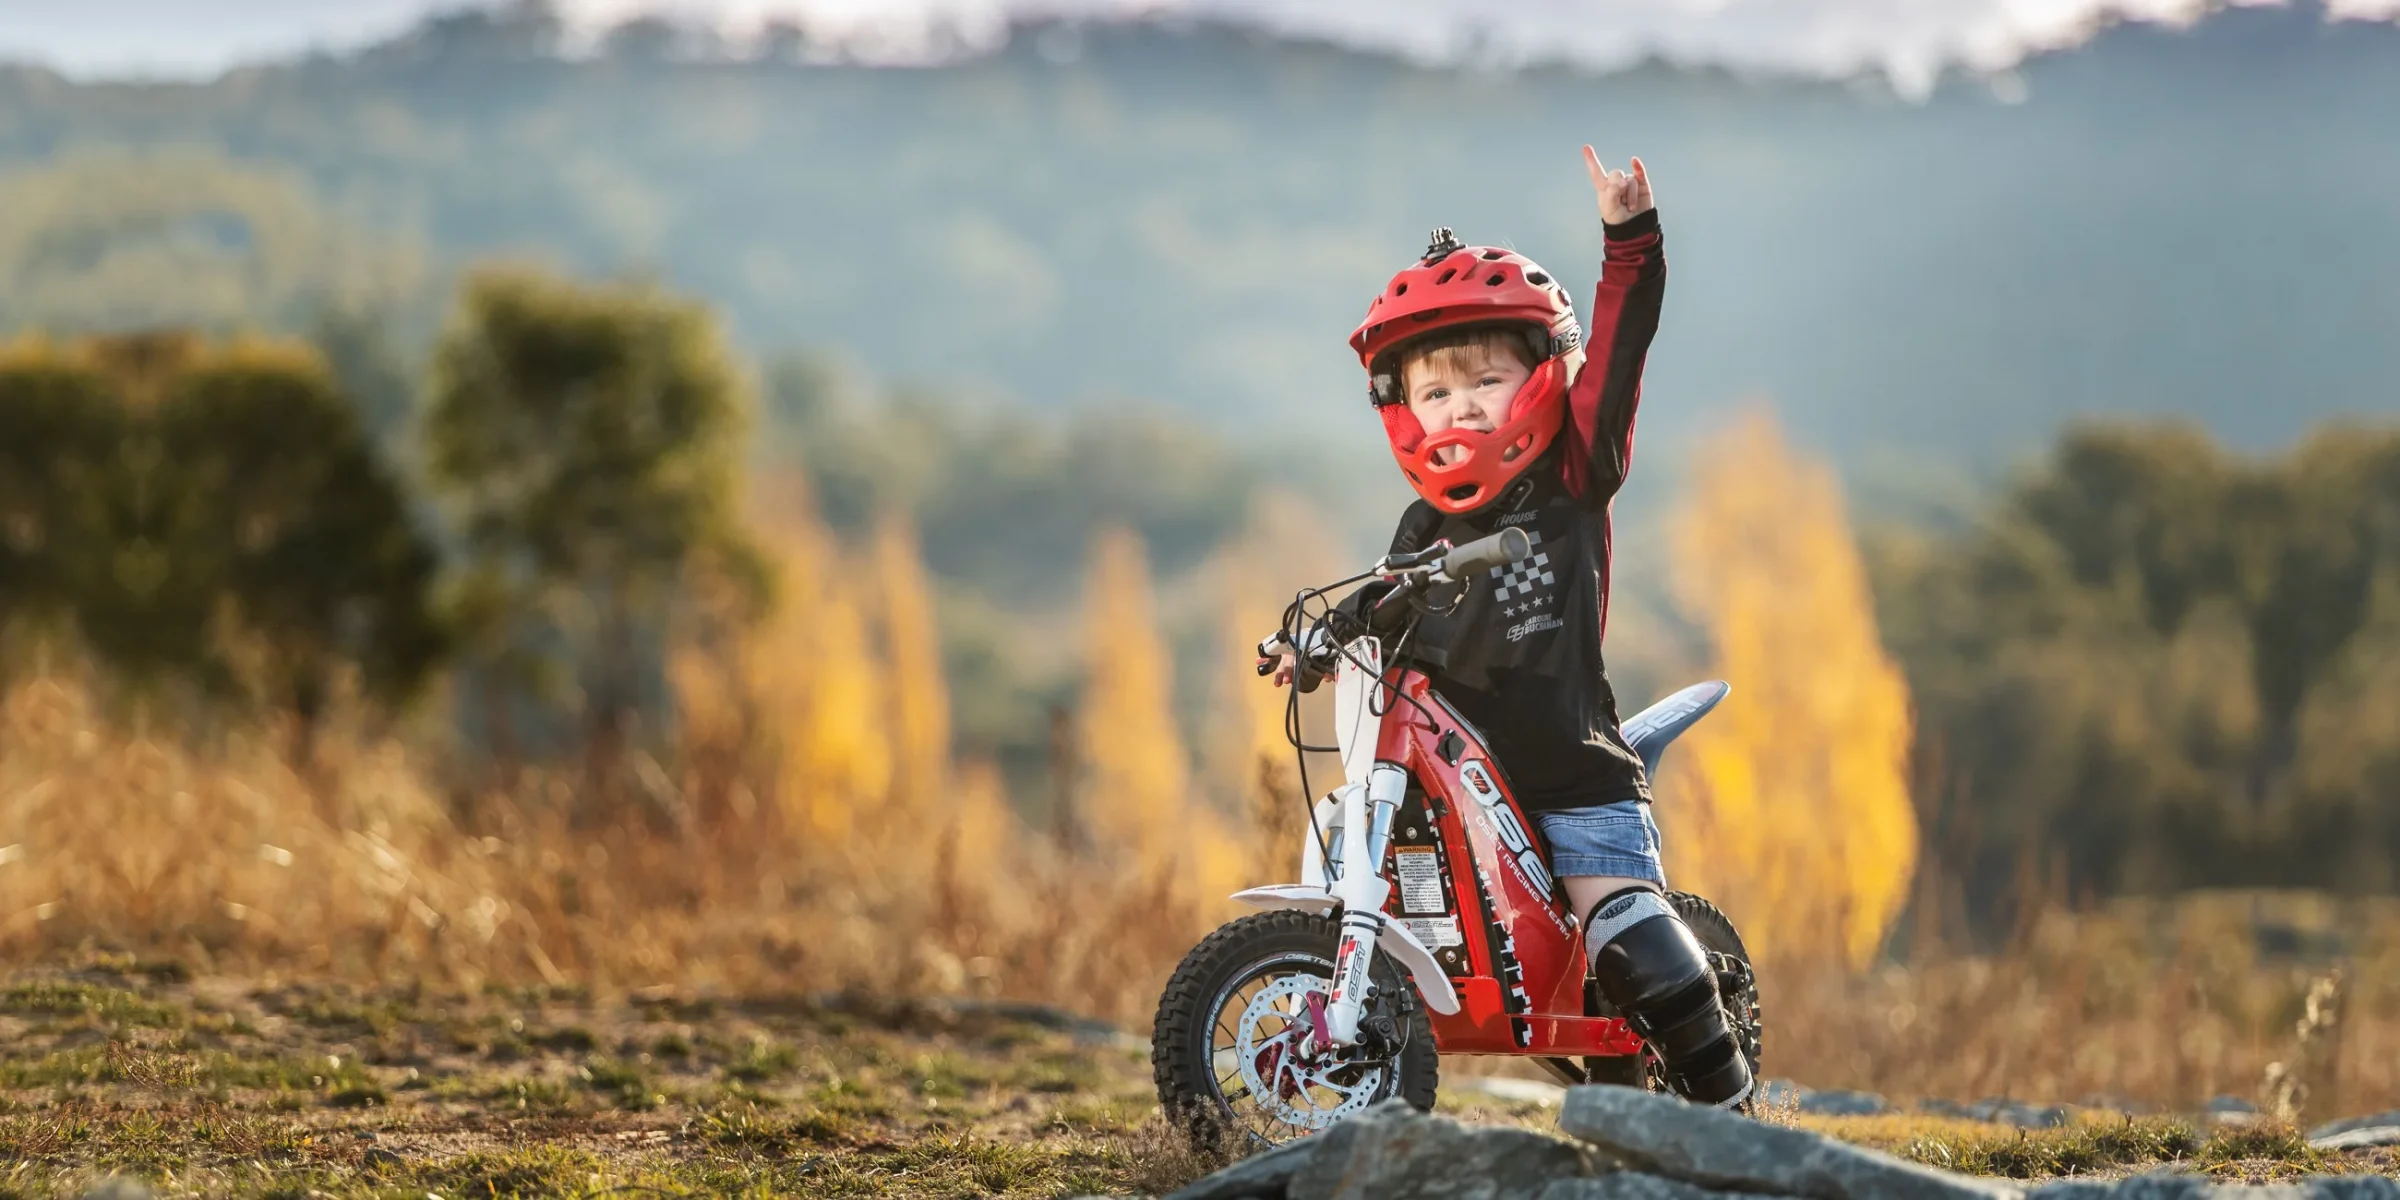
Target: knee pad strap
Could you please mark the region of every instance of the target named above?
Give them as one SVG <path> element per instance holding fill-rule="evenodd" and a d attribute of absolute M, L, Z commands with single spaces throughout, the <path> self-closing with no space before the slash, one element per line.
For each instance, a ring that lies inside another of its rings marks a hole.
<path fill-rule="evenodd" d="M 1612 894 L 1600 900 L 1585 917 L 1585 943 L 1588 957 L 1596 962 L 1603 949 L 1632 927 L 1655 918 L 1679 919 L 1659 892 L 1645 888 L 1630 888 Z"/>

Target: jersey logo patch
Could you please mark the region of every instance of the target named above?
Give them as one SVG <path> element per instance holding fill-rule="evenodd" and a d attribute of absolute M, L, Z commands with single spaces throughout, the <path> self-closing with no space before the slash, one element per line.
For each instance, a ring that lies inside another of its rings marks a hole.
<path fill-rule="evenodd" d="M 1543 537 L 1538 530 L 1528 530 L 1529 544 L 1536 549 L 1525 558 L 1490 570 L 1489 574 L 1496 582 L 1494 596 L 1502 605 L 1502 617 L 1533 617 L 1508 629 L 1507 636 L 1512 643 L 1532 633 L 1558 627 L 1560 623 L 1556 616 L 1543 612 L 1554 604 L 1555 574 L 1550 568 L 1550 554 L 1538 549 Z"/>

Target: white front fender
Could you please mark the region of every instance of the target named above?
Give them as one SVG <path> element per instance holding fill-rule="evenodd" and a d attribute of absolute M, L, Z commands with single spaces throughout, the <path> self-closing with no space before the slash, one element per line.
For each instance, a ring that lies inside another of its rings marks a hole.
<path fill-rule="evenodd" d="M 1263 909 L 1295 909 L 1318 915 L 1328 915 L 1338 909 L 1339 901 L 1324 888 L 1301 884 L 1257 887 L 1233 894 L 1231 899 Z"/>
<path fill-rule="evenodd" d="M 1386 920 L 1381 923 L 1376 946 L 1408 970 L 1430 1010 L 1446 1015 L 1457 1013 L 1460 1006 L 1454 988 L 1433 955 L 1403 925 Z M 1261 909 L 1294 909 L 1318 915 L 1331 915 L 1340 909 L 1340 901 L 1324 888 L 1296 884 L 1259 887 L 1236 893 L 1230 898 Z"/>

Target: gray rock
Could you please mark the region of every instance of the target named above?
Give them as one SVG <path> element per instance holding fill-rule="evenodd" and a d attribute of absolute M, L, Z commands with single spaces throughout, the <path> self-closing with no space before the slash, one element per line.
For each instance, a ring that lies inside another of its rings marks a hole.
<path fill-rule="evenodd" d="M 1231 1165 L 1170 1194 L 1165 1200 L 1285 1200 L 1292 1177 L 1319 1154 L 1345 1161 L 1357 1133 L 1356 1119 L 1337 1123 L 1319 1134 L 1293 1141 Z"/>
<path fill-rule="evenodd" d="M 2071 1111 L 2063 1106 L 2037 1106 L 2005 1098 L 1988 1098 L 1968 1108 L 1974 1119 L 2023 1128 L 2052 1128 L 2066 1125 L 2071 1118 Z"/>
<path fill-rule="evenodd" d="M 2027 1128 L 2051 1128 L 2065 1125 L 2072 1120 L 2072 1109 L 2066 1106 L 2038 1106 L 2005 1098 L 1989 1098 L 1972 1104 L 1961 1104 L 1947 1100 L 1929 1099 L 1920 1101 L 1917 1106 L 1920 1111 L 1942 1116 Z"/>
<path fill-rule="evenodd" d="M 2256 1185 L 2220 1183 L 2211 1185 L 2201 1194 L 2212 1200 L 2311 1200 L 2312 1193 L 2308 1185 L 2295 1183 Z"/>
<path fill-rule="evenodd" d="M 2310 1146 L 2319 1150 L 2340 1151 L 2400 1145 L 2400 1124 L 2383 1126 L 2370 1126 L 2354 1128 L 2320 1137 L 2312 1136 L 2309 1140 Z"/>
<path fill-rule="evenodd" d="M 2317 1139 L 2364 1128 L 2387 1126 L 2400 1126 L 2400 1109 L 2380 1113 L 2349 1117 L 2325 1123 L 2310 1130 L 2307 1136 L 2313 1141 Z"/>
<path fill-rule="evenodd" d="M 1580 1145 L 1517 1128 L 1468 1126 L 1448 1118 L 1421 1113 L 1392 1099 L 1338 1125 L 1329 1133 L 1351 1128 L 1354 1138 L 1340 1155 L 1321 1147 L 1289 1181 L 1288 1200 L 1496 1200 L 1532 1195 L 1553 1180 L 1593 1174 L 1592 1154 Z"/>
<path fill-rule="evenodd" d="M 1602 1148 L 1635 1169 L 1669 1176 L 1713 1189 L 1754 1191 L 1824 1200 L 1918 1200 L 1997 1200 L 2022 1196 L 2022 1190 L 2009 1184 L 1947 1173 L 1800 1130 L 1763 1124 L 1737 1115 L 1630 1088 L 1582 1087 L 1570 1089 L 1559 1122 L 1564 1131 Z"/>
<path fill-rule="evenodd" d="M 2027 1200 L 2308 1200 L 2308 1190 L 2296 1185 L 2249 1186 L 2216 1182 L 2204 1176 L 2170 1172 L 2137 1176 L 2114 1182 L 2064 1181 L 2040 1186 L 2028 1194 Z"/>
<path fill-rule="evenodd" d="M 1554 1180 L 1535 1196 L 1535 1200 L 1735 1200 L 1752 1194 L 1711 1191 L 1692 1184 L 1642 1172 L 1619 1171 L 1588 1178 Z"/>
<path fill-rule="evenodd" d="M 1888 1106 L 1883 1096 L 1874 1093 L 1857 1091 L 1815 1091 L 1800 1097 L 1797 1104 L 1798 1111 L 1814 1115 L 1848 1116 L 1853 1115 L 1875 1115 L 1886 1111 Z"/>
<path fill-rule="evenodd" d="M 2400 1200 L 2400 1181 L 2386 1176 L 2320 1176 L 2304 1180 L 2308 1195 L 2314 1200 Z"/>

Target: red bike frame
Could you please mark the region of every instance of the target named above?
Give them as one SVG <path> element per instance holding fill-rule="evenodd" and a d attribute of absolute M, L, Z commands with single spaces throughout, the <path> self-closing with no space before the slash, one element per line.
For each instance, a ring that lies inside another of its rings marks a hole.
<path fill-rule="evenodd" d="M 1384 676 L 1395 695 L 1386 701 L 1375 758 L 1403 767 L 1413 783 L 1395 827 L 1383 870 L 1403 883 L 1388 898 L 1384 912 L 1419 935 L 1446 971 L 1460 1001 L 1458 1012 L 1428 1014 L 1441 1052 L 1549 1057 L 1624 1056 L 1640 1053 L 1644 1042 L 1622 1018 L 1588 1016 L 1587 966 L 1578 917 L 1566 910 L 1554 886 L 1545 848 L 1477 731 L 1440 699 L 1420 673 L 1402 668 Z M 1442 913 L 1430 913 L 1432 898 L 1423 886 L 1424 871 L 1403 868 L 1403 856 L 1433 854 L 1440 878 Z"/>

